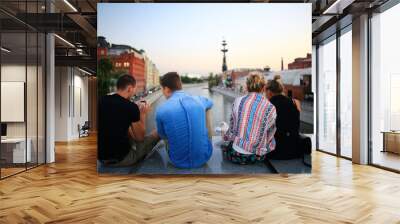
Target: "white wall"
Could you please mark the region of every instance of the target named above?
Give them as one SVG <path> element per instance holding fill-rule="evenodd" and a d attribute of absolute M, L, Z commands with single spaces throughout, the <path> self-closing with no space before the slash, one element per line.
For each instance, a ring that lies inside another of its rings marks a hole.
<path fill-rule="evenodd" d="M 68 102 L 69 98 L 68 94 L 69 90 L 68 91 L 70 80 L 68 71 L 70 70 L 66 67 L 56 67 L 55 70 L 55 141 L 68 141 L 68 127 L 69 129 L 68 122 L 69 112 L 68 110 L 69 104 Z"/>
<path fill-rule="evenodd" d="M 7 65 L 2 65 L 1 68 L 1 80 L 4 81 L 18 81 L 25 82 L 26 69 L 25 65 L 11 64 Z M 25 122 L 10 122 L 12 123 L 7 123 L 7 137 L 25 137 Z M 7 110 L 7 108 L 0 108 L 3 110 Z"/>
<path fill-rule="evenodd" d="M 1 65 L 1 81 L 11 81 L 26 82 L 25 78 L 26 74 L 26 68 L 29 75 L 34 71 L 36 75 L 36 67 L 31 66 L 25 67 L 25 65 L 11 64 Z M 25 137 L 25 122 L 7 122 L 7 133 L 8 137 Z M 32 89 L 28 88 L 28 90 L 32 90 L 32 92 L 28 91 L 27 97 L 36 99 L 36 89 Z M 36 119 L 36 113 L 32 118 L 31 113 L 28 113 L 28 122 Z M 29 104 L 33 99 L 27 99 Z M 7 110 L 7 108 L 2 108 L 2 110 Z M 36 82 L 32 84 L 36 85 Z M 31 127 L 32 125 L 27 126 Z"/>
<path fill-rule="evenodd" d="M 55 141 L 70 141 L 79 137 L 78 128 L 78 124 L 83 125 L 88 119 L 88 78 L 81 72 L 77 69 L 72 67 L 56 67 L 56 80 L 55 87 L 56 85 L 55 98 Z M 79 105 L 81 105 L 81 114 L 80 112 Z"/>
<path fill-rule="evenodd" d="M 74 108 L 72 108 L 71 131 L 72 138 L 78 138 L 79 136 L 78 129 L 78 125 L 83 125 L 85 121 L 88 121 L 88 79 L 85 75 L 85 77 L 81 76 L 82 73 L 77 74 L 75 69 L 74 81 L 73 86 L 74 84 L 74 90 L 72 94 L 74 94 L 74 96 L 70 96 L 74 99 Z M 77 102 L 80 100 L 82 102 Z M 78 110 L 81 109 L 81 112 Z"/>

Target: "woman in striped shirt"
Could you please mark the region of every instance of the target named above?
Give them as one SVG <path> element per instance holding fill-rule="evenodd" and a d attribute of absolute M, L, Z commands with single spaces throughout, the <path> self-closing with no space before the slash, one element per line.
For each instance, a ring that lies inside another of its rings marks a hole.
<path fill-rule="evenodd" d="M 229 161 L 240 164 L 247 164 L 266 159 L 265 155 L 275 149 L 275 143 L 274 136 L 276 129 L 275 120 L 276 122 L 276 112 L 275 108 L 263 94 L 265 83 L 262 73 L 256 72 L 252 72 L 246 80 L 246 84 L 248 93 L 247 95 L 236 98 L 233 104 L 229 127 L 227 132 L 224 137 L 224 140 L 230 142 L 229 146 L 224 148 L 224 154 Z"/>

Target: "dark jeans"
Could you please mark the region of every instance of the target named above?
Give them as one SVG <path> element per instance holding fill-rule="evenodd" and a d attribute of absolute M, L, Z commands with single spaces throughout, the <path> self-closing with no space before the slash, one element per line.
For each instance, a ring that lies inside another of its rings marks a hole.
<path fill-rule="evenodd" d="M 159 140 L 158 138 L 155 138 L 151 136 L 146 136 L 143 142 L 137 142 L 133 140 L 130 141 L 131 147 L 130 151 L 129 152 L 124 158 L 124 159 L 116 163 L 110 164 L 108 164 L 108 166 L 113 167 L 123 167 L 132 166 L 144 158 L 147 154 L 151 152 L 152 150 L 157 144 Z"/>

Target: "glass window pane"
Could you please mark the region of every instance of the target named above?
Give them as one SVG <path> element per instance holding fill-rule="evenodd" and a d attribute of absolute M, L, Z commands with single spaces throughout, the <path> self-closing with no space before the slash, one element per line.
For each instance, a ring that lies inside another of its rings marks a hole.
<path fill-rule="evenodd" d="M 347 157 L 352 158 L 352 34 L 351 30 L 340 37 L 340 117 L 341 125 L 340 123 L 341 131 L 341 147 L 341 155 Z"/>
<path fill-rule="evenodd" d="M 332 153 L 336 153 L 336 42 L 337 41 L 333 40 L 323 45 L 320 45 L 318 49 L 318 117 L 318 138 L 319 149 L 325 151 Z"/>
<path fill-rule="evenodd" d="M 0 62 L 1 68 L 1 105 L 2 139 L 0 151 L 0 177 L 2 178 L 16 173 L 45 162 L 45 67 L 45 35 L 37 32 L 34 28 L 28 27 L 22 22 L 12 18 L 0 11 L 0 32 L 1 58 Z M 26 12 L 33 16 L 34 13 L 45 13 L 45 0 L 39 1 L 0 1 L 0 6 L 8 11 L 24 18 Z M 30 20 L 33 23 L 38 22 Z"/>
<path fill-rule="evenodd" d="M 1 33 L 1 55 L 1 120 L 3 132 L 2 131 L 1 150 L 1 167 L 2 178 L 16 173 L 25 170 L 26 161 L 31 159 L 30 158 L 29 142 L 27 145 L 26 138 L 25 101 L 26 81 L 26 33 Z"/>
<path fill-rule="evenodd" d="M 400 113 L 399 109 L 400 83 L 400 69 L 398 57 L 400 50 L 400 34 L 397 29 L 400 18 L 400 4 L 399 4 L 380 14 L 374 15 L 371 21 L 372 23 L 372 55 L 371 100 L 371 119 L 372 123 L 371 127 L 372 139 L 372 163 L 393 169 L 400 170 Z"/>
<path fill-rule="evenodd" d="M 37 86 L 38 80 L 38 69 L 37 65 L 38 61 L 38 48 L 37 50 L 38 42 L 38 37 L 36 32 L 28 32 L 27 35 L 27 74 L 26 87 L 27 91 L 26 95 L 27 111 L 27 138 L 31 153 L 27 164 L 28 168 L 33 167 L 37 165 L 37 161 L 38 153 L 37 155 L 38 145 L 37 137 L 38 127 L 38 115 L 37 111 L 38 97 L 38 90 Z"/>

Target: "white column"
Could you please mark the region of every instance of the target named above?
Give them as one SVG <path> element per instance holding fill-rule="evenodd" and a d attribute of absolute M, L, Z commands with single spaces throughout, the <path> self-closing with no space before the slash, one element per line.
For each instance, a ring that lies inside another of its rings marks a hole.
<path fill-rule="evenodd" d="M 54 143 L 55 125 L 55 51 L 54 34 L 47 34 L 46 39 L 46 50 L 47 48 L 46 57 L 46 61 L 47 65 L 46 70 L 46 114 L 46 146 L 47 144 L 46 153 L 46 163 L 51 163 L 55 161 L 55 147 Z"/>
<path fill-rule="evenodd" d="M 316 128 L 317 121 L 316 118 L 316 112 L 317 114 L 316 108 L 316 104 L 317 100 L 316 99 L 317 95 L 316 88 L 316 77 L 317 73 L 316 69 L 317 61 L 316 55 L 317 53 L 317 49 L 315 45 L 312 45 L 312 76 L 311 80 L 313 96 L 313 132 L 314 134 L 312 136 L 312 148 L 313 150 L 316 149 L 316 135 L 317 137 Z"/>
<path fill-rule="evenodd" d="M 55 141 L 68 141 L 72 139 L 70 139 L 71 111 L 70 101 L 71 99 L 71 82 L 72 76 L 71 67 L 57 66 L 55 69 L 55 130 Z"/>
<path fill-rule="evenodd" d="M 50 163 L 55 162 L 55 147 L 54 143 L 55 129 L 55 41 L 53 32 L 46 35 L 46 163 Z M 46 1 L 46 12 L 54 12 L 54 6 L 51 1 Z"/>
<path fill-rule="evenodd" d="M 353 18 L 352 29 L 352 71 L 353 75 L 352 80 L 352 93 L 353 97 L 352 104 L 352 162 L 359 164 L 368 164 L 368 17 L 366 14 L 354 19 Z"/>

